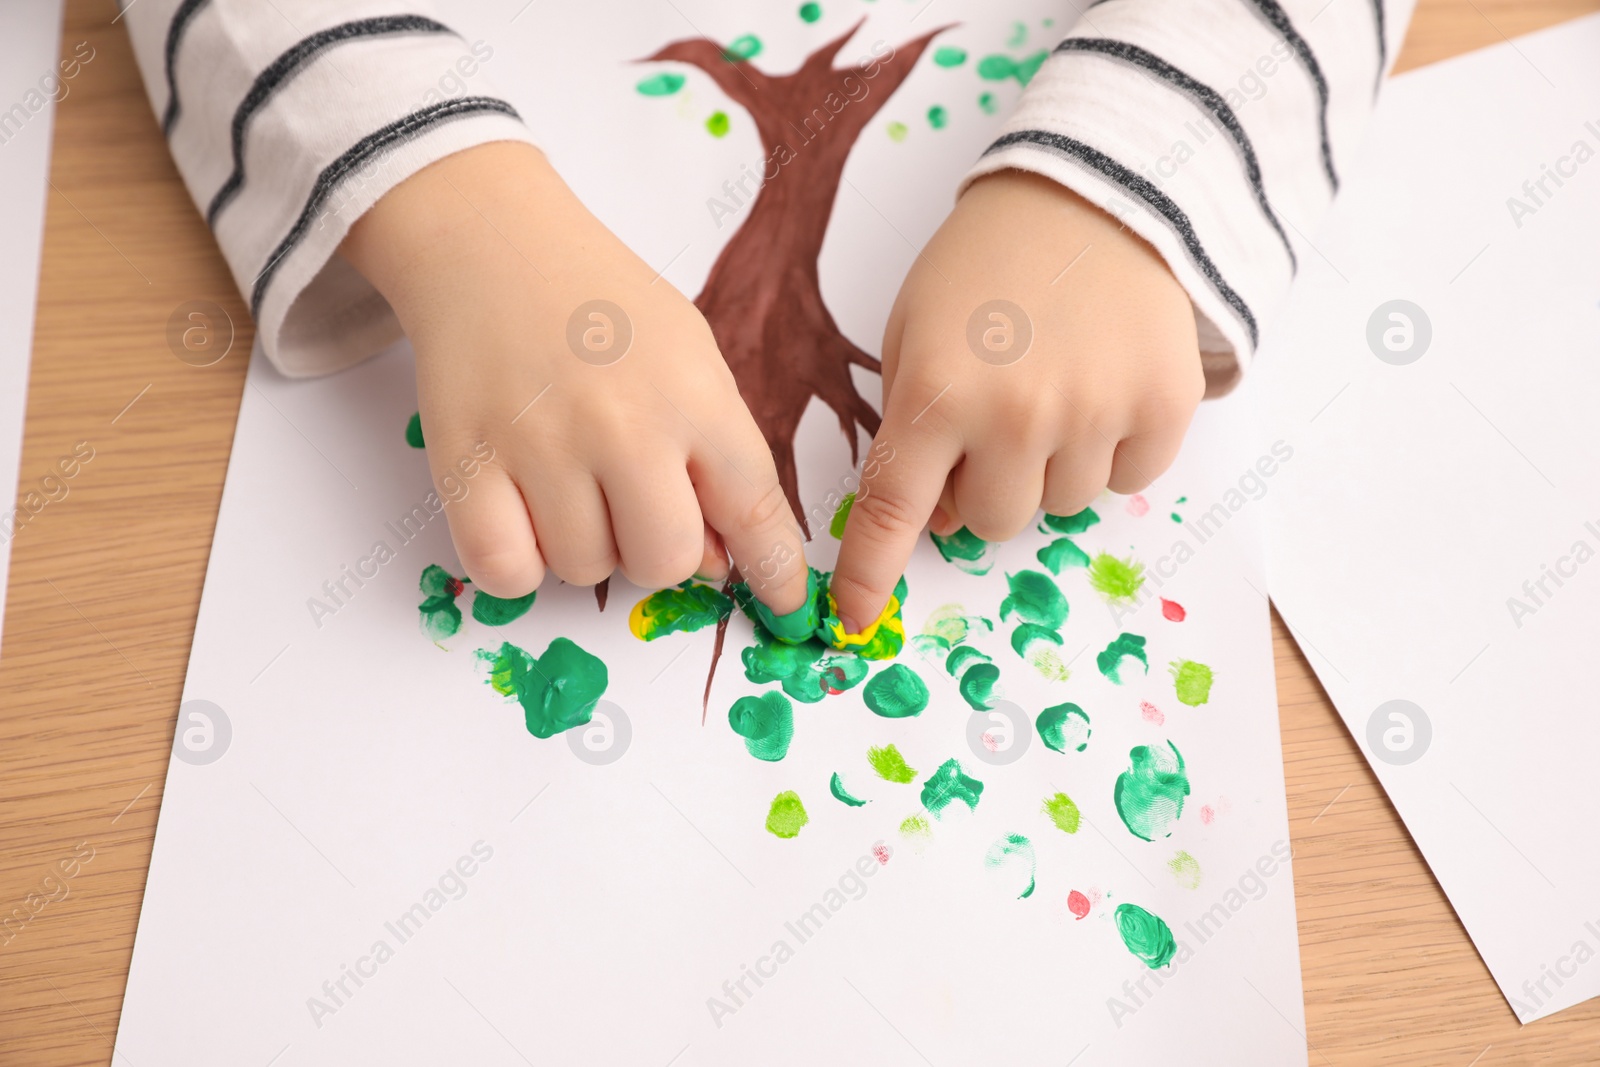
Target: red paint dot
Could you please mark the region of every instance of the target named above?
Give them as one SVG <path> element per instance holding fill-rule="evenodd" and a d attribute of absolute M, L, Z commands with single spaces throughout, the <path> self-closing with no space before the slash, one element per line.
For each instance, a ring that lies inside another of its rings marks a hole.
<path fill-rule="evenodd" d="M 1148 702 L 1141 702 L 1140 708 L 1143 720 L 1159 725 L 1164 724 L 1164 714 L 1159 708 Z"/>
<path fill-rule="evenodd" d="M 889 861 L 892 852 L 886 844 L 878 844 L 873 847 L 872 852 L 877 859 L 880 865 L 886 865 Z"/>
<path fill-rule="evenodd" d="M 1185 620 L 1187 613 L 1183 606 L 1176 602 L 1161 598 L 1162 612 L 1165 619 L 1175 622 L 1181 622 Z"/>
<path fill-rule="evenodd" d="M 1088 915 L 1090 909 L 1090 901 L 1086 896 L 1077 890 L 1069 892 L 1067 904 L 1069 910 L 1079 921 Z"/>
<path fill-rule="evenodd" d="M 464 591 L 464 582 L 451 576 L 448 581 L 448 588 L 449 592 L 452 597 L 459 597 Z"/>
<path fill-rule="evenodd" d="M 1131 515 L 1135 517 L 1142 517 L 1149 512 L 1150 506 L 1146 498 L 1139 494 L 1136 494 L 1130 497 L 1126 505 L 1126 511 Z"/>

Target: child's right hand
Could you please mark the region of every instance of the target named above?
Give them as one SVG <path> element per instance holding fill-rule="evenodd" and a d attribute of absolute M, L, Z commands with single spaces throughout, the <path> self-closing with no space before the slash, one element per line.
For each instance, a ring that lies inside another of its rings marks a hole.
<path fill-rule="evenodd" d="M 536 149 L 523 143 L 484 144 L 440 160 L 397 185 L 354 225 L 340 250 L 390 302 L 415 346 L 422 425 L 436 485 L 485 440 L 496 454 L 447 512 L 457 555 L 473 582 L 496 597 L 522 596 L 540 584 L 547 569 L 571 584 L 594 585 L 618 568 L 640 587 L 664 587 L 695 576 L 717 581 L 729 573 L 724 545 L 771 609 L 784 614 L 803 605 L 807 575 L 800 532 L 778 480 L 772 457 L 699 310 L 588 213 Z"/>

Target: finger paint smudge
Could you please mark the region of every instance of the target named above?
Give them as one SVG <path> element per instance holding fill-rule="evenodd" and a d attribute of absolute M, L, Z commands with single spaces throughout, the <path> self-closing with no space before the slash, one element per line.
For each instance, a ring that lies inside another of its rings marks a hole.
<path fill-rule="evenodd" d="M 1183 759 L 1175 745 L 1167 741 L 1165 749 L 1139 745 L 1130 750 L 1130 769 L 1121 773 L 1116 781 L 1113 799 L 1119 815 L 1130 832 L 1146 841 L 1169 836 L 1182 813 L 1185 799 L 1191 790 Z"/>
<path fill-rule="evenodd" d="M 829 527 L 830 535 L 837 539 L 842 539 L 847 521 L 856 498 L 856 492 L 851 492 L 845 495 L 832 517 Z"/>
<path fill-rule="evenodd" d="M 975 647 L 968 645 L 956 645 L 949 653 L 945 660 L 945 668 L 952 677 L 958 677 L 968 665 L 974 661 L 985 662 L 992 662 L 992 657 Z"/>
<path fill-rule="evenodd" d="M 1183 622 L 1187 616 L 1186 610 L 1181 604 L 1164 598 L 1160 598 L 1163 617 L 1169 621 L 1176 622 Z"/>
<path fill-rule="evenodd" d="M 868 749 L 867 760 L 877 775 L 884 780 L 900 784 L 909 784 L 913 782 L 917 773 L 915 769 L 909 766 L 895 745 L 890 744 L 883 747 L 873 747 Z"/>
<path fill-rule="evenodd" d="M 956 758 L 951 758 L 941 765 L 923 785 L 920 797 L 923 806 L 932 814 L 938 817 L 955 801 L 959 800 L 970 810 L 975 810 L 984 788 L 983 783 L 965 774 Z"/>
<path fill-rule="evenodd" d="M 730 62 L 746 61 L 754 58 L 762 52 L 764 46 L 759 38 L 751 34 L 747 34 L 734 39 L 727 47 L 724 52 L 724 57 Z"/>
<path fill-rule="evenodd" d="M 716 624 L 732 610 L 731 598 L 710 585 L 686 581 L 677 587 L 659 590 L 640 600 L 631 609 L 628 620 L 629 629 L 636 638 L 648 642 L 672 633 L 696 631 Z"/>
<path fill-rule="evenodd" d="M 1092 508 L 1085 508 L 1079 512 L 1069 516 L 1045 514 L 1039 528 L 1042 533 L 1055 533 L 1071 535 L 1082 534 L 1102 520 Z"/>
<path fill-rule="evenodd" d="M 871 851 L 881 866 L 887 865 L 892 855 L 892 851 L 887 844 L 880 843 L 874 845 Z"/>
<path fill-rule="evenodd" d="M 411 447 L 417 449 L 426 448 L 420 416 L 420 412 L 412 414 L 406 426 L 404 434 L 406 443 Z"/>
<path fill-rule="evenodd" d="M 1026 872 L 1026 884 L 1018 895 L 1018 899 L 1026 899 L 1032 895 L 1036 887 L 1036 855 L 1031 841 L 1023 835 L 1011 833 L 995 841 L 989 848 L 985 856 L 985 866 L 991 870 L 1001 870 L 1014 869 Z"/>
<path fill-rule="evenodd" d="M 1067 904 L 1069 912 L 1074 915 L 1075 919 L 1080 921 L 1089 914 L 1091 905 L 1089 900 L 1081 891 L 1071 890 L 1068 895 Z"/>
<path fill-rule="evenodd" d="M 995 687 L 1000 675 L 999 668 L 990 662 L 981 662 L 974 664 L 964 672 L 958 684 L 958 688 L 962 696 L 974 710 L 986 710 L 990 708 L 993 700 Z"/>
<path fill-rule="evenodd" d="M 873 713 L 886 718 L 901 718 L 917 716 L 925 709 L 929 701 L 928 688 L 916 671 L 903 664 L 896 663 L 888 666 L 868 681 L 863 691 L 863 700 Z"/>
<path fill-rule="evenodd" d="M 1038 571 L 1025 570 L 1006 576 L 1010 592 L 1002 601 L 999 614 L 1002 622 L 1015 615 L 1020 621 L 1058 631 L 1068 618 L 1069 607 L 1065 597 L 1050 576 Z"/>
<path fill-rule="evenodd" d="M 1164 725 L 1164 714 L 1157 706 L 1145 700 L 1140 705 L 1141 716 L 1144 721 L 1159 725 Z"/>
<path fill-rule="evenodd" d="M 1177 660 L 1168 665 L 1173 678 L 1177 699 L 1186 706 L 1197 707 L 1208 702 L 1214 678 L 1212 669 L 1207 665 L 1191 660 Z"/>
<path fill-rule="evenodd" d="M 457 633 L 461 626 L 463 616 L 455 601 L 464 590 L 464 580 L 456 578 L 440 566 L 431 564 L 422 569 L 418 587 L 425 597 L 419 607 L 421 629 L 428 638 L 437 643 Z"/>
<path fill-rule="evenodd" d="M 1199 816 L 1200 820 L 1203 825 L 1209 825 L 1213 823 L 1216 817 L 1216 810 L 1210 805 L 1202 805 L 1199 811 Z"/>
<path fill-rule="evenodd" d="M 920 814 L 912 814 L 902 821 L 898 827 L 898 831 L 902 837 L 915 842 L 924 842 L 932 837 L 932 826 L 925 817 Z"/>
<path fill-rule="evenodd" d="M 809 823 L 809 817 L 801 800 L 797 793 L 791 790 L 779 793 L 771 803 L 765 823 L 766 831 L 782 839 L 791 839 L 797 836 L 803 827 Z"/>
<path fill-rule="evenodd" d="M 1036 644 L 1045 643 L 1060 647 L 1064 640 L 1056 630 L 1030 623 L 1021 623 L 1012 631 L 1011 644 L 1014 651 L 1020 656 L 1027 658 L 1029 650 Z"/>
<path fill-rule="evenodd" d="M 1158 969 L 1171 961 L 1177 950 L 1171 930 L 1163 920 L 1137 905 L 1125 902 L 1115 909 L 1115 921 L 1123 942 L 1130 952 L 1152 969 Z"/>
<path fill-rule="evenodd" d="M 1134 494 L 1129 498 L 1125 507 L 1127 513 L 1136 518 L 1145 516 L 1150 511 L 1150 504 L 1142 494 Z"/>
<path fill-rule="evenodd" d="M 515 698 L 525 711 L 525 726 L 531 734 L 542 739 L 590 722 L 596 704 L 607 688 L 608 672 L 605 663 L 565 637 L 556 637 L 537 660 L 525 650 L 507 642 L 496 651 L 478 650 L 476 655 L 489 669 L 488 683 L 498 694 Z"/>
<path fill-rule="evenodd" d="M 933 60 L 936 65 L 945 68 L 951 68 L 961 66 L 968 57 L 967 51 L 959 47 L 948 46 L 937 49 L 934 54 Z"/>
<path fill-rule="evenodd" d="M 993 632 L 993 622 L 982 616 L 968 615 L 963 605 L 951 603 L 942 605 L 930 614 L 922 629 L 922 634 L 942 639 L 950 647 L 962 642 L 976 626 L 981 624 L 987 631 Z"/>
<path fill-rule="evenodd" d="M 1123 684 L 1121 668 L 1124 658 L 1132 658 L 1138 661 L 1147 675 L 1149 668 L 1148 657 L 1145 650 L 1146 639 L 1142 636 L 1124 632 L 1115 639 L 1101 652 L 1097 655 L 1097 666 L 1102 675 L 1117 685 Z"/>
<path fill-rule="evenodd" d="M 1069 750 L 1084 751 L 1091 733 L 1090 720 L 1086 713 L 1075 703 L 1063 703 L 1043 710 L 1036 719 L 1036 729 L 1045 745 L 1055 751 L 1065 753 Z"/>
<path fill-rule="evenodd" d="M 1080 825 L 1080 813 L 1076 804 L 1064 793 L 1058 793 L 1045 799 L 1041 809 L 1056 827 L 1067 834 L 1076 834 Z"/>
<path fill-rule="evenodd" d="M 498 598 L 478 589 L 474 592 L 471 613 L 475 620 L 486 625 L 495 626 L 503 626 L 525 615 L 534 604 L 537 594 L 537 590 L 522 597 L 512 598 Z"/>
<path fill-rule="evenodd" d="M 655 97 L 668 96 L 677 93 L 683 86 L 686 80 L 683 75 L 672 73 L 663 73 L 641 79 L 635 86 L 637 92 L 642 95 Z"/>
<path fill-rule="evenodd" d="M 835 798 L 846 805 L 852 807 L 860 807 L 869 802 L 856 797 L 847 791 L 838 772 L 834 772 L 830 780 L 830 791 Z"/>
<path fill-rule="evenodd" d="M 792 705 L 781 693 L 768 692 L 758 696 L 743 696 L 736 700 L 730 709 L 728 717 L 731 729 L 742 738 L 749 754 L 757 759 L 769 762 L 781 761 L 787 755 L 793 736 L 794 729 Z"/>
<path fill-rule="evenodd" d="M 979 538 L 963 527 L 950 535 L 943 536 L 930 532 L 930 537 L 934 545 L 944 559 L 966 573 L 973 575 L 985 575 L 992 568 L 997 549 L 996 545 Z"/>
<path fill-rule="evenodd" d="M 1100 553 L 1091 562 L 1088 573 L 1090 585 L 1110 603 L 1127 603 L 1134 600 L 1143 584 L 1144 565 L 1132 559 L 1120 559 L 1107 553 Z"/>
<path fill-rule="evenodd" d="M 1060 575 L 1064 569 L 1086 567 L 1090 565 L 1090 557 L 1073 543 L 1069 538 L 1062 537 L 1051 542 L 1036 553 L 1036 557 L 1053 575 Z"/>
<path fill-rule="evenodd" d="M 1167 866 L 1180 886 L 1186 889 L 1193 890 L 1198 888 L 1202 878 L 1200 866 L 1197 860 L 1186 851 L 1179 850 L 1168 862 Z"/>

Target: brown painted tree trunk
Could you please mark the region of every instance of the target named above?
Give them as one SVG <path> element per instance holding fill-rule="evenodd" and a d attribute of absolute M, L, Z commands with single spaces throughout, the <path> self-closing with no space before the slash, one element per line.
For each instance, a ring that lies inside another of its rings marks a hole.
<path fill-rule="evenodd" d="M 818 267 L 819 256 L 848 154 L 859 135 L 908 75 L 938 30 L 901 45 L 884 58 L 870 57 L 854 66 L 834 67 L 834 60 L 861 22 L 810 55 L 796 72 L 770 76 L 706 38 L 685 39 L 665 46 L 646 61 L 678 61 L 698 67 L 755 120 L 764 150 L 764 173 L 753 203 L 743 207 L 743 221 L 718 257 L 696 302 L 707 320 L 745 400 L 772 451 L 784 491 L 797 518 L 806 528 L 805 510 L 799 498 L 794 442 L 799 423 L 812 397 L 819 397 L 836 413 L 855 462 L 859 450 L 858 427 L 870 437 L 879 429 L 879 413 L 858 394 L 851 377 L 852 364 L 878 372 L 881 364 L 844 337 L 821 298 Z"/>

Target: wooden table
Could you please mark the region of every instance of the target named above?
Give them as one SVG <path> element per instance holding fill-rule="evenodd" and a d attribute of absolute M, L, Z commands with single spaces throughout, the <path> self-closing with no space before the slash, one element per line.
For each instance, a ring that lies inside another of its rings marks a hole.
<path fill-rule="evenodd" d="M 95 450 L 63 498 L 49 504 L 15 541 L 0 683 L 0 916 L 23 903 L 61 859 L 93 852 L 62 898 L 49 903 L 8 939 L 0 932 L 0 1062 L 8 1066 L 109 1064 L 178 705 L 252 334 L 248 315 L 164 148 L 112 0 L 70 0 L 62 49 L 87 40 L 96 52 L 58 109 L 22 474 L 25 489 L 83 440 Z M 1291 638 L 1273 618 L 1311 1064 L 1479 1065 L 1600 1063 L 1600 999 L 1520 1029 L 1425 864 Z M 1593 11 L 1600 0 L 1423 0 L 1398 65 L 1413 67 Z M 166 341 L 168 315 L 191 299 L 216 301 L 236 323 L 235 355 L 202 370 L 175 359 Z"/>

